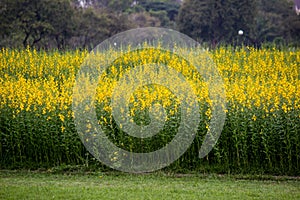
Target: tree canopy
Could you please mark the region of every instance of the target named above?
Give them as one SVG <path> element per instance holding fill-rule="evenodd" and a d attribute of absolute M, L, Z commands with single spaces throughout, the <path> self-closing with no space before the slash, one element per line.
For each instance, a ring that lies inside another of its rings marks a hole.
<path fill-rule="evenodd" d="M 39 48 L 86 48 L 91 48 L 112 35 L 122 31 L 137 27 L 153 26 L 171 28 L 182 32 L 199 41 L 215 45 L 221 43 L 234 44 L 243 42 L 256 45 L 264 41 L 273 42 L 282 42 L 296 44 L 300 44 L 300 16 L 296 14 L 294 0 L 182 0 L 61 0 L 0 0 L 0 47 L 7 47 L 16 48 L 29 46 Z M 238 36 L 238 30 L 243 30 L 244 36 Z"/>
<path fill-rule="evenodd" d="M 299 28 L 300 18 L 294 12 L 292 2 L 287 0 L 255 0 L 251 1 L 247 0 L 185 0 L 180 9 L 177 24 L 180 31 L 190 36 L 199 41 L 213 43 L 211 44 L 222 43 L 229 43 L 233 44 L 239 42 L 243 42 L 248 44 L 257 45 L 263 42 L 272 42 L 276 41 L 287 42 L 291 42 L 295 44 L 299 44 Z M 243 30 L 245 34 L 242 36 L 237 35 L 239 30 Z"/>

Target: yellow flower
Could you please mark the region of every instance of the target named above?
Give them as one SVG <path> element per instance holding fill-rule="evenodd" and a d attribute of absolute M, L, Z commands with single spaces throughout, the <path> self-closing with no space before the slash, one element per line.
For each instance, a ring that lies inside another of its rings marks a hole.
<path fill-rule="evenodd" d="M 64 122 L 65 118 L 65 116 L 63 114 L 59 113 L 58 115 L 61 121 Z"/>
<path fill-rule="evenodd" d="M 63 126 L 61 126 L 61 131 L 64 132 L 65 131 L 65 127 Z"/>

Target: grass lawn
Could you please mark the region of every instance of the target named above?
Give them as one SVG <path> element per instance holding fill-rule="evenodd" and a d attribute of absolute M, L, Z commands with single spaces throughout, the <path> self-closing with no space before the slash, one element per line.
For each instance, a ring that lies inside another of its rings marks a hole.
<path fill-rule="evenodd" d="M 13 171 L 0 171 L 0 199 L 89 199 L 154 199 L 252 199 L 300 199 L 300 178 L 278 177 L 247 177 L 224 175 L 167 175 L 162 173 L 146 174 L 141 175 L 118 173 L 103 173 L 99 172 L 87 173 L 73 173 L 73 174 L 37 172 Z"/>

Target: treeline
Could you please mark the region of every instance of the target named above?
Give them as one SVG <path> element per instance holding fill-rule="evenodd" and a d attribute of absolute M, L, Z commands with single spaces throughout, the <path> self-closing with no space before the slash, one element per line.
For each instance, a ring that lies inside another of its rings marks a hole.
<path fill-rule="evenodd" d="M 264 42 L 288 43 L 292 45 L 300 45 L 300 17 L 293 11 L 293 2 L 288 0 L 182 0 L 63 0 L 0 0 L 0 47 L 22 48 L 27 46 L 46 49 L 56 48 L 61 49 L 72 48 L 91 48 L 107 38 L 119 32 L 133 28 L 150 26 L 171 28 L 182 32 L 201 42 L 205 42 L 214 46 L 221 44 L 226 44 L 246 43 L 250 45 L 258 45 Z M 244 34 L 239 36 L 237 30 L 243 30 Z"/>
<path fill-rule="evenodd" d="M 181 7 L 177 23 L 180 31 L 194 38 L 203 42 L 208 42 L 214 45 L 222 43 L 228 43 L 232 44 L 241 43 L 258 46 L 262 43 L 267 42 L 282 44 L 299 45 L 300 39 L 300 16 L 297 15 L 294 9 L 292 0 L 209 0 L 185 0 Z M 238 35 L 239 30 L 243 30 L 243 35 Z"/>

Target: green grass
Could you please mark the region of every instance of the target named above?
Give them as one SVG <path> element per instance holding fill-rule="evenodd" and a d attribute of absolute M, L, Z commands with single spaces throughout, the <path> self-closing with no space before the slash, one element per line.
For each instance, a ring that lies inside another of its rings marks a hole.
<path fill-rule="evenodd" d="M 0 199 L 98 199 L 175 199 L 300 199 L 300 178 L 278 177 L 247 177 L 223 175 L 175 175 L 168 175 L 160 173 L 139 175 L 118 173 L 103 173 L 99 172 L 89 173 L 76 173 L 74 174 L 31 172 L 0 171 Z"/>

